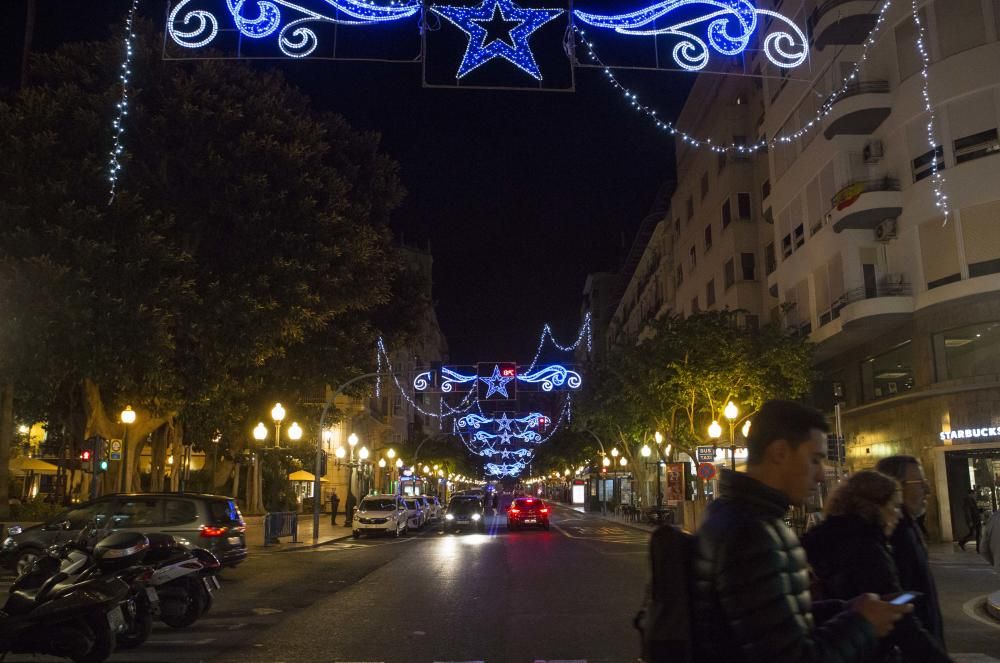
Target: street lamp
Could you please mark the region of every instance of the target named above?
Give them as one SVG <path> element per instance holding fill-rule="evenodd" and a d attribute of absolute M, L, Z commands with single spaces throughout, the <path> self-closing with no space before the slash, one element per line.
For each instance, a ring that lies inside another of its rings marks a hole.
<path fill-rule="evenodd" d="M 128 470 L 127 447 L 127 435 L 128 427 L 136 421 L 136 413 L 128 404 L 120 414 L 120 418 L 124 428 L 122 444 L 122 463 L 120 476 L 122 484 L 122 492 L 128 492 L 129 489 L 128 482 L 130 478 Z M 101 459 L 94 459 L 93 463 L 99 463 Z"/>
<path fill-rule="evenodd" d="M 731 401 L 729 401 L 724 409 L 724 415 L 729 422 L 730 442 L 731 464 L 731 469 L 735 470 L 736 466 L 735 459 L 735 434 L 734 425 L 735 421 L 739 415 L 739 411 L 736 405 Z"/>
<path fill-rule="evenodd" d="M 744 424 L 741 431 L 744 437 L 744 438 L 748 438 L 751 426 L 751 421 L 749 418 Z"/>
<path fill-rule="evenodd" d="M 348 465 L 349 472 L 348 476 L 345 518 L 345 527 L 352 528 L 353 514 L 353 510 L 355 499 L 353 493 L 353 474 L 355 465 L 354 450 L 359 441 L 358 437 L 355 433 L 351 433 L 348 438 L 348 443 L 350 450 L 350 455 Z M 338 458 L 344 458 L 342 448 L 338 450 Z M 364 449 L 367 455 L 367 449 Z"/>
<path fill-rule="evenodd" d="M 661 444 L 663 440 L 663 434 L 658 431 L 657 430 L 654 434 L 654 438 L 657 445 Z"/>
<path fill-rule="evenodd" d="M 297 422 L 293 422 L 288 430 L 288 436 L 290 440 L 295 441 L 300 440 L 303 434 L 303 430 Z"/>
<path fill-rule="evenodd" d="M 280 448 L 280 427 L 286 413 L 280 402 L 275 404 L 271 410 L 271 415 L 275 425 L 275 444 L 276 448 Z"/>
<path fill-rule="evenodd" d="M 395 458 L 396 454 L 395 450 L 393 448 L 389 448 L 386 454 L 389 460 L 391 460 Z"/>
<path fill-rule="evenodd" d="M 259 422 L 253 430 L 253 436 L 258 442 L 262 442 L 266 439 L 267 435 L 267 429 L 263 422 Z"/>

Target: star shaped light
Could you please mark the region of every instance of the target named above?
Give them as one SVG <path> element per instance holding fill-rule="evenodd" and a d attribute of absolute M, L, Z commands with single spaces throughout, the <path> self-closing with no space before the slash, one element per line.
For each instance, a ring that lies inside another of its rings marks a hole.
<path fill-rule="evenodd" d="M 517 6 L 512 0 L 483 0 L 479 7 L 431 6 L 432 10 L 453 24 L 468 35 L 469 42 L 456 76 L 460 79 L 476 68 L 497 57 L 504 58 L 537 80 L 541 80 L 542 76 L 528 44 L 529 37 L 542 26 L 563 13 L 563 9 L 528 9 Z"/>
<path fill-rule="evenodd" d="M 495 393 L 499 393 L 505 398 L 509 398 L 509 396 L 506 385 L 514 379 L 513 377 L 505 377 L 501 376 L 498 365 L 495 365 L 492 376 L 486 378 L 482 377 L 478 378 L 488 386 L 486 397 L 484 398 L 488 399 Z"/>
<path fill-rule="evenodd" d="M 503 413 L 501 418 L 495 420 L 499 431 L 511 431 L 511 426 L 513 421 L 507 417 L 506 413 Z"/>

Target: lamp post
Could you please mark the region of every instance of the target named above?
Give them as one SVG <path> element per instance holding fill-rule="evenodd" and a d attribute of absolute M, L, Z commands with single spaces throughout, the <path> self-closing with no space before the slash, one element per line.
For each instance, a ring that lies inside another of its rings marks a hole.
<path fill-rule="evenodd" d="M 275 426 L 275 448 L 280 448 L 280 430 L 281 424 L 286 414 L 286 413 L 280 402 L 275 404 L 271 410 L 271 416 Z"/>
<path fill-rule="evenodd" d="M 662 496 L 660 470 L 660 460 L 658 456 L 655 462 L 645 461 L 645 465 L 652 465 L 655 467 L 656 477 L 656 507 L 658 510 L 662 508 Z M 641 450 L 642 457 L 649 459 L 652 451 L 648 445 L 644 445 Z M 658 443 L 662 440 L 662 436 L 658 433 L 656 433 Z"/>
<path fill-rule="evenodd" d="M 729 425 L 730 441 L 731 469 L 735 471 L 736 467 L 735 458 L 735 432 L 734 425 L 739 413 L 737 406 L 731 401 L 729 401 L 724 410 L 724 415 L 728 421 Z"/>
<path fill-rule="evenodd" d="M 349 460 L 347 464 L 349 472 L 348 476 L 345 518 L 345 527 L 352 528 L 353 514 L 353 508 L 355 500 L 353 493 L 353 474 L 355 465 L 354 450 L 359 441 L 358 436 L 352 432 L 348 437 L 349 453 Z M 344 454 L 341 447 L 338 451 L 338 457 L 342 458 Z"/>
<path fill-rule="evenodd" d="M 121 472 L 119 476 L 122 484 L 122 488 L 121 492 L 128 492 L 131 475 L 128 468 L 127 441 L 127 435 L 128 427 L 136 421 L 136 413 L 128 404 L 121 413 L 120 418 L 123 425 L 122 456 L 122 461 Z M 95 458 L 94 463 L 99 463 L 101 459 Z"/>

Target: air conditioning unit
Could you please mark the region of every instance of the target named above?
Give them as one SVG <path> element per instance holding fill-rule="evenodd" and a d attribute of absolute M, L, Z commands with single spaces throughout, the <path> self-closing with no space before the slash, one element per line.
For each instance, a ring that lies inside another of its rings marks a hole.
<path fill-rule="evenodd" d="M 865 164 L 875 164 L 880 162 L 884 156 L 883 143 L 879 140 L 873 140 L 866 144 L 863 150 L 863 160 Z"/>
<path fill-rule="evenodd" d="M 875 240 L 882 242 L 886 242 L 897 237 L 897 233 L 896 219 L 886 219 L 876 226 L 874 230 Z"/>

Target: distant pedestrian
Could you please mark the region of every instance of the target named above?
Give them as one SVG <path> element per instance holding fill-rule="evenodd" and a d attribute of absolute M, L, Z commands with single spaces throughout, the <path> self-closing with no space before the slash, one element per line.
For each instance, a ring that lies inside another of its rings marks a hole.
<path fill-rule="evenodd" d="M 900 594 L 908 588 L 901 585 L 888 541 L 901 517 L 902 496 L 900 484 L 893 478 L 879 472 L 867 470 L 855 473 L 839 486 L 827 502 L 825 519 L 802 537 L 802 542 L 817 579 L 814 598 L 848 600 L 860 594 L 871 593 L 883 596 Z M 887 663 L 900 661 L 934 663 L 947 663 L 951 659 L 911 613 L 903 617 L 889 636 L 880 641 L 877 656 L 868 660 Z"/>
<path fill-rule="evenodd" d="M 768 401 L 753 418 L 749 436 L 746 472 L 722 471 L 720 482 L 721 496 L 709 505 L 694 548 L 693 566 L 692 620 L 697 661 L 705 663 L 824 663 L 864 661 L 876 651 L 877 638 L 890 633 L 895 623 L 914 608 L 889 604 L 873 594 L 863 594 L 846 603 L 812 605 L 805 554 L 794 532 L 785 523 L 784 518 L 791 505 L 800 505 L 824 477 L 828 425 L 820 412 L 789 401 Z"/>
<path fill-rule="evenodd" d="M 983 534 L 981 543 L 980 552 L 982 556 L 996 571 L 1000 572 L 1000 511 L 994 511 L 987 521 Z"/>
<path fill-rule="evenodd" d="M 330 499 L 331 501 L 331 524 L 336 526 L 336 518 L 340 503 L 340 499 L 335 489 L 334 488 Z"/>
<path fill-rule="evenodd" d="M 977 553 L 980 552 L 980 540 L 982 532 L 982 517 L 980 509 L 975 498 L 976 488 L 972 487 L 969 492 L 963 499 L 963 514 L 966 522 L 967 532 L 958 542 L 959 546 L 963 551 L 970 538 L 974 537 L 975 539 Z"/>
<path fill-rule="evenodd" d="M 935 581 L 930 569 L 928 552 L 923 531 L 918 522 L 926 513 L 930 489 L 919 460 L 912 456 L 900 455 L 884 458 L 877 463 L 875 469 L 896 479 L 902 486 L 902 502 L 901 519 L 889 540 L 899 577 L 900 584 L 905 590 L 921 592 L 922 596 L 914 603 L 915 613 L 924 628 L 935 637 L 942 649 L 946 649 L 943 631 L 943 621 Z"/>

